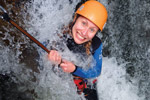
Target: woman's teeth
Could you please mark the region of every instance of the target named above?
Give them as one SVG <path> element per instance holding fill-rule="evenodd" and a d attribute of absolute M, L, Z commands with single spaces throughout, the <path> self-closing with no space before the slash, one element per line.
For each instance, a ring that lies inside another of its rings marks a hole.
<path fill-rule="evenodd" d="M 79 32 L 77 34 L 78 38 L 83 39 L 81 40 L 85 39 L 85 38 L 81 36 Z"/>

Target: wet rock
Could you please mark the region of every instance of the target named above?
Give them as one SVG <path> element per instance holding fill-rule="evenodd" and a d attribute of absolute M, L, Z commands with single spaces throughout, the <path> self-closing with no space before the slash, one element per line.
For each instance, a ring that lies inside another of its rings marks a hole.
<path fill-rule="evenodd" d="M 22 54 L 20 56 L 20 63 L 25 63 L 28 68 L 32 69 L 32 71 L 39 73 L 39 68 L 38 70 L 39 63 L 38 62 L 39 58 L 38 60 L 39 56 L 39 55 L 35 48 L 31 47 L 27 48 L 24 48 L 24 50 L 22 50 Z"/>
<path fill-rule="evenodd" d="M 32 94 L 32 93 L 24 91 L 20 91 L 18 90 L 19 84 L 15 83 L 11 78 L 11 75 L 4 75 L 0 74 L 0 100 L 35 100 L 31 97 L 33 97 Z"/>

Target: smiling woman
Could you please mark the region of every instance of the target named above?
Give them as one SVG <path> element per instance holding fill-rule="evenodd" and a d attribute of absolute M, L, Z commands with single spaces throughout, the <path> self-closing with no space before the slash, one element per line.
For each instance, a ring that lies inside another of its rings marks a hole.
<path fill-rule="evenodd" d="M 74 82 L 77 87 L 77 93 L 80 94 L 84 93 L 85 97 L 89 100 L 92 98 L 92 100 L 97 100 L 96 84 L 96 80 L 94 80 L 92 84 L 89 84 L 88 79 L 94 79 L 98 76 L 99 76 L 101 72 L 102 62 L 102 45 L 101 41 L 96 35 L 98 32 L 98 30 L 102 30 L 105 23 L 107 19 L 107 12 L 105 8 L 102 4 L 97 1 L 88 1 L 84 3 L 83 3 L 80 8 L 76 11 L 74 19 L 69 27 L 67 32 L 63 32 L 63 37 L 68 48 L 75 56 L 77 53 L 85 59 L 87 60 L 86 69 L 85 69 L 77 63 L 70 60 L 64 59 L 63 59 L 61 54 L 60 56 L 60 52 L 55 49 L 51 50 L 48 55 L 50 61 L 54 63 L 55 65 L 59 65 L 59 69 L 60 67 L 64 72 L 69 73 L 73 76 Z M 34 58 L 39 58 L 30 53 L 28 49 L 25 50 L 21 52 L 23 57 L 19 57 L 22 58 L 22 62 L 25 62 L 27 64 L 32 66 L 32 62 Z M 44 73 L 44 78 L 43 78 L 41 78 L 42 72 L 43 71 L 37 70 L 38 73 L 42 81 L 46 79 L 49 80 L 51 79 L 49 77 L 45 77 L 48 73 L 47 72 L 45 76 L 45 71 Z M 34 77 L 32 81 L 34 82 L 38 82 L 38 77 L 37 77 L 33 74 L 32 76 Z M 98 8 L 101 14 L 100 15 L 95 12 Z M 31 89 L 32 95 L 36 89 L 32 90 L 29 86 L 29 92 Z M 81 63 L 85 61 L 77 59 L 78 61 L 76 62 Z M 95 58 L 89 61 L 87 59 L 91 57 Z M 20 72 L 22 76 L 23 75 L 22 71 L 21 71 L 20 71 L 18 76 L 20 76 Z M 40 17 L 40 19 L 44 17 L 41 17 L 42 14 L 37 13 L 41 16 Z M 101 18 L 102 15 L 106 15 L 106 16 Z M 38 12 L 37 8 L 35 11 L 36 13 Z M 47 4 L 45 1 L 43 4 Z M 25 57 L 28 61 L 26 62 Z M 91 13 L 91 9 L 93 10 Z M 50 64 L 50 68 L 52 67 Z M 25 72 L 24 68 L 23 71 Z M 37 6 L 40 7 L 40 5 Z M 87 14 L 85 12 L 86 10 Z M 10 21 L 10 19 L 7 20 Z M 40 93 L 39 90 L 38 93 Z M 38 96 L 41 97 L 41 96 L 42 95 Z M 41 26 L 40 29 L 42 28 Z M 27 55 L 28 57 L 25 56 Z M 30 59 L 27 58 L 29 57 Z M 39 65 L 34 65 L 37 66 Z"/>
<path fill-rule="evenodd" d="M 96 100 L 98 99 L 96 91 L 96 81 L 94 80 L 92 86 L 90 85 L 89 87 L 88 82 L 87 78 L 88 79 L 94 79 L 100 75 L 101 71 L 102 63 L 102 45 L 101 40 L 95 35 L 99 32 L 97 31 L 100 30 L 102 31 L 105 23 L 106 23 L 107 19 L 107 11 L 105 7 L 99 2 L 94 0 L 91 0 L 84 2 L 77 10 L 75 13 L 75 17 L 74 17 L 72 22 L 68 30 L 68 31 L 65 32 L 64 35 L 64 37 L 69 37 L 67 38 L 66 39 L 68 48 L 75 53 L 77 53 L 87 55 L 87 56 L 84 56 L 87 60 L 89 55 L 92 55 L 94 59 L 94 61 L 90 61 L 87 67 L 87 70 L 83 69 L 82 66 L 78 66 L 74 63 L 70 61 L 63 59 L 62 58 L 59 52 L 55 50 L 51 50 L 49 54 L 48 53 L 49 60 L 53 62 L 55 64 L 60 66 L 64 72 L 70 73 L 72 74 L 74 78 L 74 82 L 77 86 L 78 92 L 80 94 L 83 92 L 87 100 Z M 96 64 L 93 67 L 92 65 L 94 63 Z M 79 49 L 77 52 L 77 48 Z M 65 33 L 69 33 L 67 34 L 65 34 Z M 93 63 L 91 64 L 90 64 L 91 62 Z M 95 88 L 90 88 L 93 87 Z"/>

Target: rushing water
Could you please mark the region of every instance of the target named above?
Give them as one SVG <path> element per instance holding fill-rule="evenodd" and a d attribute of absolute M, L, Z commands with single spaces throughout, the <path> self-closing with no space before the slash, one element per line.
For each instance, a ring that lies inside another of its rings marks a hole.
<path fill-rule="evenodd" d="M 106 26 L 103 32 L 100 36 L 102 39 L 104 48 L 103 53 L 103 66 L 101 76 L 98 77 L 98 92 L 100 100 L 149 100 L 150 82 L 149 76 L 150 72 L 149 66 L 150 62 L 150 47 L 149 43 L 150 39 L 150 32 L 149 34 L 150 26 L 150 7 L 149 9 L 150 3 L 148 0 L 139 1 L 141 0 L 125 0 L 127 1 L 119 0 L 99 0 L 108 8 L 108 21 Z M 0 18 L 0 60 L 0 100 L 77 100 L 84 99 L 83 96 L 77 95 L 75 87 L 73 83 L 72 78 L 69 74 L 64 73 L 58 68 L 54 69 L 61 72 L 55 74 L 52 68 L 52 64 L 47 60 L 47 53 L 42 50 L 8 23 L 3 21 Z M 74 11 L 75 5 L 81 0 L 26 0 L 21 2 L 17 1 L 15 3 L 8 0 L 3 1 L 1 5 L 6 5 L 5 7 L 8 11 L 10 16 L 21 26 L 41 42 L 48 41 L 60 41 L 56 33 L 61 33 L 61 29 L 63 25 L 67 25 L 72 19 L 72 15 Z M 70 59 L 78 64 L 84 65 L 84 63 L 80 63 L 77 59 L 81 59 L 78 55 L 74 55 L 66 49 L 61 53 L 65 59 Z M 66 48 L 64 43 L 62 49 Z M 48 44 L 48 47 L 52 44 Z M 85 62 L 84 58 L 82 62 Z"/>

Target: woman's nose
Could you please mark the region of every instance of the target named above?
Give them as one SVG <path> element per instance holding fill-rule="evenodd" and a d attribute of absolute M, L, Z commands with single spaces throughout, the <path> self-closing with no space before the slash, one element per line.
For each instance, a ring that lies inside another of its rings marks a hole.
<path fill-rule="evenodd" d="M 88 28 L 84 28 L 82 31 L 82 35 L 85 36 L 86 36 L 88 32 Z"/>

